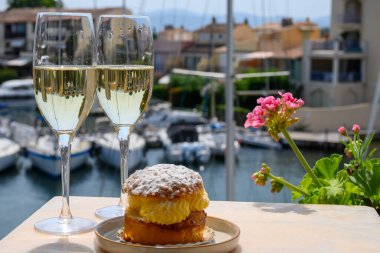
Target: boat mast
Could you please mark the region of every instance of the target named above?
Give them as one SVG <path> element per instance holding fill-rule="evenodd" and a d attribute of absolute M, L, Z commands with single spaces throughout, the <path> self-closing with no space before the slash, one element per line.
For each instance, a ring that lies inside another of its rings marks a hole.
<path fill-rule="evenodd" d="M 226 144 L 227 148 L 226 159 L 226 199 L 230 201 L 234 199 L 234 186 L 235 154 L 234 146 L 235 132 L 235 128 L 233 104 L 234 89 L 233 88 L 233 53 L 234 49 L 233 40 L 233 0 L 227 0 L 227 61 L 226 76 L 225 95 L 226 109 L 225 113 L 226 131 Z"/>

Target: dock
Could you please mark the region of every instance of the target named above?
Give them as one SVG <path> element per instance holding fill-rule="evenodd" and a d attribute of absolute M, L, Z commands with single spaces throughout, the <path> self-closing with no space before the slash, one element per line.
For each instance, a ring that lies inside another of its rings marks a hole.
<path fill-rule="evenodd" d="M 343 141 L 347 140 L 348 139 L 342 136 L 337 132 L 309 132 L 293 131 L 289 131 L 290 136 L 291 136 L 296 144 L 300 146 L 314 148 L 335 148 L 337 149 L 343 147 Z M 284 139 L 283 135 L 281 139 Z"/>

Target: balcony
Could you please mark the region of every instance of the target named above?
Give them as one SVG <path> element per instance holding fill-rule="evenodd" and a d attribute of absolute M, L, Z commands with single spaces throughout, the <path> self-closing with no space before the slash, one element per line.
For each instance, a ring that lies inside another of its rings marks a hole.
<path fill-rule="evenodd" d="M 338 73 L 338 80 L 339 84 L 346 84 L 359 83 L 363 82 L 361 73 L 358 71 L 354 71 L 350 72 Z M 332 72 L 327 71 L 323 71 L 313 70 L 312 72 L 311 70 L 311 75 L 310 79 L 312 82 L 327 83 L 332 84 L 333 74 Z"/>
<path fill-rule="evenodd" d="M 311 70 L 311 75 L 310 80 L 315 82 L 319 82 L 330 83 L 332 82 L 333 73 L 332 72 L 324 71 L 313 70 L 312 72 Z"/>
<path fill-rule="evenodd" d="M 361 15 L 360 15 L 357 13 L 343 13 L 345 14 L 338 15 L 337 21 L 342 24 L 353 24 L 360 25 L 361 23 Z"/>
<path fill-rule="evenodd" d="M 331 40 L 326 40 L 322 41 L 310 41 L 310 53 L 312 57 L 319 58 L 332 58 L 334 57 L 350 59 L 360 59 L 364 57 L 365 53 L 365 43 L 361 41 L 347 40 L 343 41 Z"/>

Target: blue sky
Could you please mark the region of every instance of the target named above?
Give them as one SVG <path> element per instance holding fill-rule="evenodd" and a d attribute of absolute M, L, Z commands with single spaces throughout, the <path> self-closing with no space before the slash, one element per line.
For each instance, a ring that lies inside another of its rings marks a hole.
<path fill-rule="evenodd" d="M 331 0 L 234 0 L 234 11 L 244 13 L 254 13 L 255 15 L 262 16 L 261 2 L 265 2 L 265 16 L 289 16 L 303 18 L 305 17 L 316 18 L 330 15 L 331 4 Z M 155 11 L 161 11 L 163 8 L 168 9 L 186 9 L 199 14 L 216 15 L 225 13 L 226 5 L 225 6 L 226 0 L 126 0 L 127 7 L 131 8 L 134 13 L 145 13 Z M 63 0 L 64 4 L 68 8 L 86 8 L 93 7 L 96 2 L 97 7 L 117 6 L 121 6 L 123 1 L 124 0 Z M 4 10 L 6 7 L 7 0 L 0 0 L 0 9 Z"/>

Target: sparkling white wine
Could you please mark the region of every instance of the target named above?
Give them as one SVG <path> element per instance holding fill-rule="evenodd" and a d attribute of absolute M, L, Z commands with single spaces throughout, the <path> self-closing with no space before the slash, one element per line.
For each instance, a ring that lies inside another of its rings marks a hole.
<path fill-rule="evenodd" d="M 97 66 L 97 76 L 98 82 L 97 93 L 101 106 L 114 125 L 125 125 L 129 126 L 135 124 L 144 112 L 151 96 L 154 68 L 151 66 L 135 65 L 129 66 L 107 65 Z"/>
<path fill-rule="evenodd" d="M 88 115 L 94 99 L 96 83 L 95 80 L 95 68 L 84 66 L 36 66 L 33 70 L 34 86 L 35 96 L 37 104 L 41 113 L 54 131 L 61 132 L 71 132 L 77 130 Z"/>

